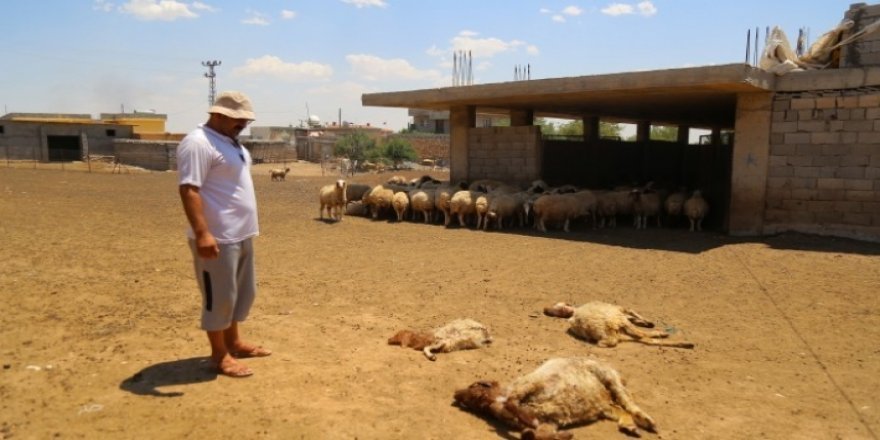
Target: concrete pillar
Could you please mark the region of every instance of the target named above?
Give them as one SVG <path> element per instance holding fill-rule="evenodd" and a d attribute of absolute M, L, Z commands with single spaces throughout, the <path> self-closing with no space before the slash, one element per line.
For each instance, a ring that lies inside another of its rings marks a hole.
<path fill-rule="evenodd" d="M 636 142 L 642 143 L 650 140 L 650 133 L 651 121 L 640 121 L 637 123 Z"/>
<path fill-rule="evenodd" d="M 534 111 L 529 109 L 530 110 L 510 110 L 509 114 L 511 126 L 529 126 L 534 125 Z"/>
<path fill-rule="evenodd" d="M 762 235 L 765 204 L 770 138 L 770 132 L 772 105 L 772 93 L 743 93 L 738 95 L 735 125 L 735 133 L 732 162 L 731 195 L 729 214 L 729 234 L 739 236 Z M 717 136 L 713 130 L 713 142 Z"/>
<path fill-rule="evenodd" d="M 459 106 L 450 109 L 450 181 L 455 182 L 463 180 L 468 180 L 469 172 L 468 149 L 469 130 L 475 127 L 476 123 L 476 111 L 474 106 Z"/>
<path fill-rule="evenodd" d="M 677 134 L 677 143 L 680 145 L 689 145 L 689 134 L 690 126 L 680 125 L 679 124 Z"/>
<path fill-rule="evenodd" d="M 583 129 L 584 131 L 584 140 L 587 142 L 592 142 L 598 140 L 600 137 L 600 118 L 597 116 L 586 116 L 582 118 Z"/>

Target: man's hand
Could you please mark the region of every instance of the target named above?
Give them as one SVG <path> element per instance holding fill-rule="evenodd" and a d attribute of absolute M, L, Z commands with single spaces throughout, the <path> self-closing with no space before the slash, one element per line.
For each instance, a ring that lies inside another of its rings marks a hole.
<path fill-rule="evenodd" d="M 199 256 L 205 259 L 215 259 L 219 257 L 219 247 L 214 236 L 209 232 L 205 232 L 196 236 L 196 245 Z"/>

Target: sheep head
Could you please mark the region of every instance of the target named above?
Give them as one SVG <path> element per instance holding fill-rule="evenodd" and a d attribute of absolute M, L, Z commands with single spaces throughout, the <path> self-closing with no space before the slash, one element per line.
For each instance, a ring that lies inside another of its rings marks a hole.
<path fill-rule="evenodd" d="M 562 318 L 569 318 L 574 315 L 575 308 L 568 304 L 563 302 L 559 302 L 550 307 L 544 308 L 544 314 L 548 316 Z"/>
<path fill-rule="evenodd" d="M 403 347 L 410 347 L 417 350 L 421 350 L 428 346 L 432 345 L 436 340 L 432 333 L 424 332 L 420 332 L 412 330 L 401 330 L 388 339 L 388 345 L 399 345 Z"/>
<path fill-rule="evenodd" d="M 454 394 L 454 399 L 457 405 L 465 409 L 481 414 L 491 416 L 520 430 L 538 428 L 541 424 L 533 412 L 519 405 L 518 401 L 510 400 L 504 394 L 504 390 L 497 381 L 487 380 L 481 380 L 471 384 L 468 388 L 456 390 Z"/>

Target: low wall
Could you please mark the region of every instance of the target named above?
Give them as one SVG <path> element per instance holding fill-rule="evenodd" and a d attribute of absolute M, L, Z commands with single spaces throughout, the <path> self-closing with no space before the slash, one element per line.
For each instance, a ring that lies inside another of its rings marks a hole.
<path fill-rule="evenodd" d="M 775 95 L 773 103 L 764 233 L 769 234 L 785 231 L 793 231 L 847 237 L 880 242 L 880 91 L 866 88 L 821 92 L 779 93 Z"/>

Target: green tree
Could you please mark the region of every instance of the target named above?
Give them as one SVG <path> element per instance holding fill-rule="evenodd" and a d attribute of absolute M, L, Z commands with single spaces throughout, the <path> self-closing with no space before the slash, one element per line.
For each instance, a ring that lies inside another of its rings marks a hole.
<path fill-rule="evenodd" d="M 381 155 L 377 148 L 374 140 L 370 138 L 364 133 L 360 131 L 355 131 L 340 138 L 337 142 L 334 148 L 334 155 L 338 157 L 346 157 L 352 160 L 356 160 L 362 162 L 372 156 Z"/>
<path fill-rule="evenodd" d="M 600 120 L 599 129 L 599 134 L 600 138 L 613 139 L 620 139 L 622 127 L 619 125 L 621 124 L 601 122 Z"/>
<path fill-rule="evenodd" d="M 654 140 L 676 142 L 678 138 L 678 126 L 673 126 L 651 125 L 650 139 Z"/>
<path fill-rule="evenodd" d="M 557 130 L 557 134 L 567 136 L 582 136 L 584 133 L 583 124 L 583 120 L 572 120 L 572 121 L 559 125 Z"/>
<path fill-rule="evenodd" d="M 556 126 L 552 123 L 543 118 L 535 118 L 534 125 L 541 127 L 541 135 L 552 135 L 556 134 Z"/>
<path fill-rule="evenodd" d="M 414 161 L 418 159 L 418 154 L 409 142 L 403 139 L 394 137 L 384 144 L 381 156 L 392 162 L 392 163 L 395 168 L 399 167 L 402 162 L 407 160 Z"/>

